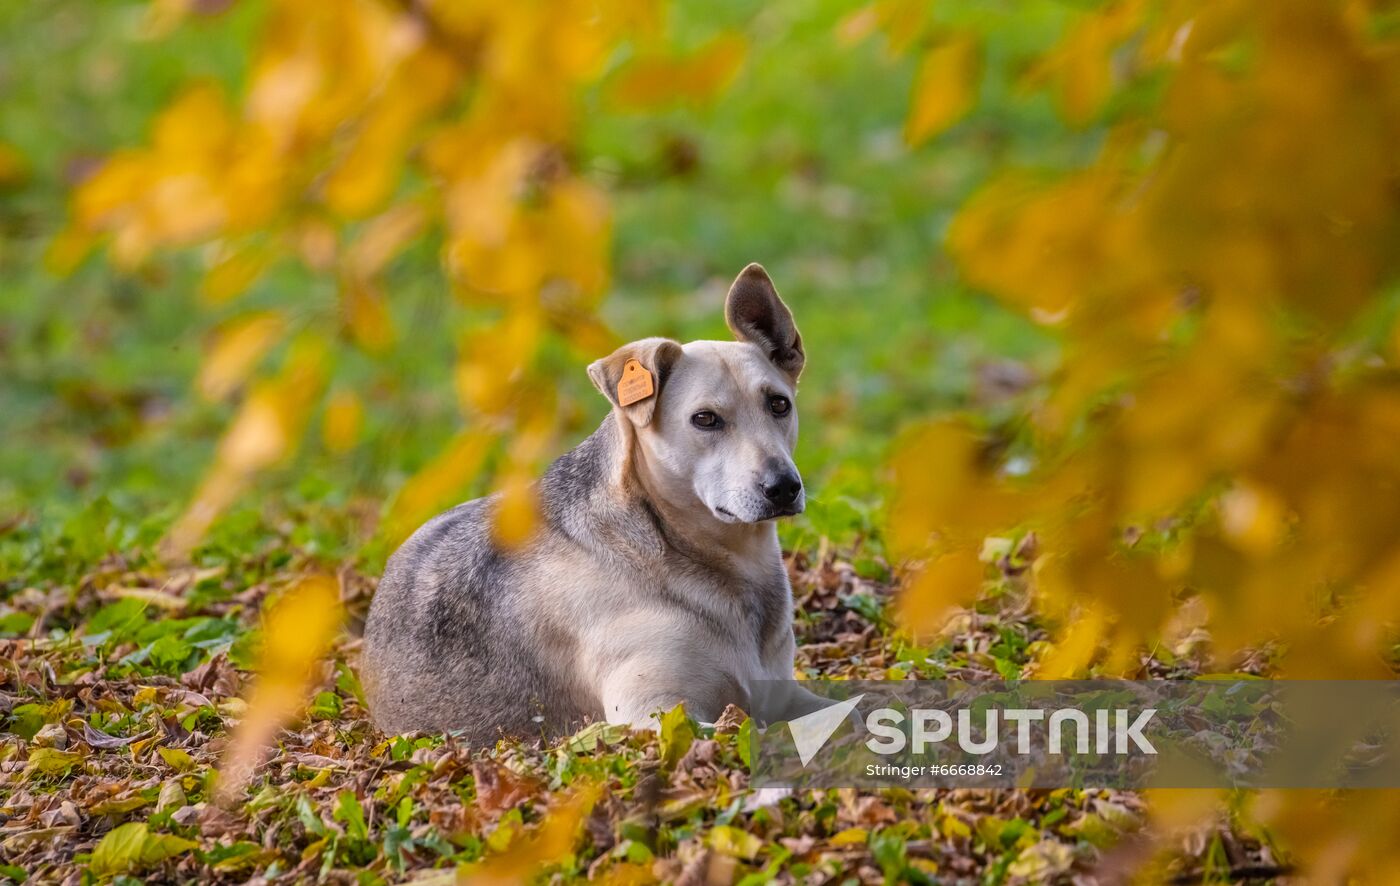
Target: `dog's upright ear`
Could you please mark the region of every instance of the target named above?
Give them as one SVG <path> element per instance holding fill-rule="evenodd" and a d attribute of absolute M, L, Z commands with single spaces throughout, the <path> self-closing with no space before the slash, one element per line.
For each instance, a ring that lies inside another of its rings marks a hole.
<path fill-rule="evenodd" d="M 750 263 L 738 276 L 728 292 L 725 308 L 726 323 L 737 340 L 759 346 L 774 364 L 796 381 L 806 361 L 801 338 L 790 311 L 781 299 L 765 269 L 757 263 Z"/>
<path fill-rule="evenodd" d="M 592 382 L 614 407 L 639 427 L 645 427 L 651 422 L 666 379 L 682 353 L 681 344 L 669 339 L 653 337 L 626 344 L 611 354 L 590 364 L 586 370 Z M 629 371 L 627 366 L 634 361 L 639 365 Z M 624 385 L 624 375 L 628 376 Z"/>

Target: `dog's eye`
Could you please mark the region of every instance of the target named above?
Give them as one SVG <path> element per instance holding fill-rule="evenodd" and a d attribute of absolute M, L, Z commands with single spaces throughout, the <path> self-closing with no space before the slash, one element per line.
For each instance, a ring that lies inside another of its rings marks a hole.
<path fill-rule="evenodd" d="M 776 416 L 785 416 L 791 411 L 791 403 L 789 399 L 780 395 L 774 395 L 769 398 L 768 403 L 771 413 Z"/>
<path fill-rule="evenodd" d="M 706 410 L 695 413 L 691 418 L 692 424 L 699 428 L 710 430 L 716 429 L 722 426 L 722 421 L 718 415 L 711 411 Z"/>

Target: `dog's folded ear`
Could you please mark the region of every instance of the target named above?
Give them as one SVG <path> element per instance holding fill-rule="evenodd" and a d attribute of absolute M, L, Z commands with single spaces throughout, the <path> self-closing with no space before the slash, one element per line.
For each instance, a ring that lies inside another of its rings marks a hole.
<path fill-rule="evenodd" d="M 751 262 L 738 276 L 728 292 L 725 308 L 726 323 L 737 340 L 759 346 L 777 367 L 796 380 L 805 364 L 805 355 L 800 336 L 790 311 L 778 294 L 770 278 L 762 266 Z"/>
<path fill-rule="evenodd" d="M 651 422 L 667 377 L 682 354 L 681 344 L 669 339 L 654 337 L 626 344 L 611 354 L 590 364 L 586 370 L 593 383 L 613 405 L 639 427 L 645 427 Z M 624 406 L 619 397 L 619 384 L 622 380 L 626 364 L 635 359 L 644 371 L 651 374 L 651 393 Z"/>

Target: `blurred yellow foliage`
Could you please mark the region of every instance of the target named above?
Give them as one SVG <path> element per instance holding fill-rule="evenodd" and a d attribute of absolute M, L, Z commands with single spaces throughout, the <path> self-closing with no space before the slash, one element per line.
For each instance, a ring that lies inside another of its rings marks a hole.
<path fill-rule="evenodd" d="M 1113 51 L 1136 31 L 1143 14 L 1143 0 L 1120 0 L 1106 5 L 1103 13 L 1083 17 L 1063 41 L 1059 49 L 1046 60 L 1044 71 L 1055 83 L 1055 95 L 1060 112 L 1067 122 L 1083 124 L 1093 120 L 1113 91 Z"/>
<path fill-rule="evenodd" d="M 385 517 L 381 531 L 390 544 L 398 545 L 421 525 L 421 515 L 435 513 L 455 503 L 453 490 L 462 488 L 476 473 L 485 459 L 492 439 L 488 432 L 481 430 L 468 430 L 461 433 L 434 459 L 405 483 Z"/>
<path fill-rule="evenodd" d="M 914 82 L 912 106 L 903 133 L 907 144 L 916 146 L 953 125 L 974 107 L 980 72 L 980 46 L 974 34 L 957 34 L 928 50 L 923 56 Z"/>
<path fill-rule="evenodd" d="M 526 883 L 543 866 L 563 861 L 573 850 L 586 820 L 602 793 L 598 784 L 582 783 L 574 786 L 549 810 L 538 826 L 514 840 L 502 851 L 474 864 L 459 867 L 455 873 L 454 883 L 481 886 Z"/>
<path fill-rule="evenodd" d="M 954 125 L 975 107 L 981 82 L 983 49 L 981 36 L 974 28 L 938 29 L 930 35 L 933 7 L 919 0 L 878 0 L 846 16 L 838 25 L 837 36 L 843 44 L 852 44 L 865 40 L 877 32 L 884 36 L 888 54 L 895 59 L 917 49 L 919 56 L 911 91 L 910 108 L 902 134 L 907 145 L 917 147 Z"/>
<path fill-rule="evenodd" d="M 560 339 L 589 360 L 614 343 L 594 312 L 609 283 L 610 215 L 606 195 L 577 174 L 571 161 L 582 90 L 601 77 L 622 46 L 632 53 L 611 86 L 620 104 L 631 107 L 710 99 L 731 81 L 745 56 L 745 40 L 727 32 L 687 55 L 665 45 L 659 0 L 539 0 L 501 5 L 381 0 L 269 1 L 246 80 L 233 97 L 211 84 L 195 83 L 155 119 L 148 144 L 117 152 L 75 190 L 70 225 L 50 246 L 48 264 L 65 272 L 99 246 L 121 267 L 140 267 L 159 249 L 202 245 L 207 270 L 201 293 L 210 306 L 234 302 L 276 268 L 292 262 L 338 281 L 339 314 L 251 312 L 226 322 L 212 338 L 197 388 L 215 400 L 242 390 L 264 356 L 290 334 L 307 333 L 379 354 L 396 341 L 391 296 L 383 272 L 404 249 L 426 235 L 442 236 L 446 275 L 461 300 L 495 309 L 499 322 L 465 335 L 457 377 L 464 412 L 477 429 L 469 446 L 458 441 L 407 485 L 390 510 L 390 537 L 427 518 L 443 499 L 463 494 L 490 448 L 525 427 L 534 444 L 509 448 L 503 471 L 502 539 L 528 538 L 534 509 L 526 480 L 545 451 L 560 411 L 539 366 L 541 350 Z M 325 379 L 295 382 L 282 378 L 253 384 L 198 496 L 172 533 L 167 552 L 183 556 L 256 471 L 294 451 L 305 417 L 320 404 Z M 153 3 L 145 27 L 154 38 L 179 26 L 189 10 L 183 1 Z M 332 449 L 349 444 L 350 411 L 342 393 L 337 415 L 327 415 L 325 444 Z M 328 352 L 316 373 L 329 376 L 334 362 Z M 425 494 L 425 483 L 452 483 Z"/>
<path fill-rule="evenodd" d="M 1244 649 L 1275 643 L 1283 677 L 1391 678 L 1400 588 L 1400 367 L 1393 343 L 1358 337 L 1359 320 L 1379 316 L 1400 260 L 1400 43 L 1373 24 L 1373 3 L 1118 2 L 1086 13 L 1040 70 L 1068 123 L 1084 124 L 1113 107 L 1118 90 L 1161 88 L 1121 105 L 1095 162 L 1056 181 L 1008 175 L 966 204 L 950 230 L 949 245 L 967 280 L 1060 335 L 1061 363 L 1021 440 L 985 440 L 960 420 L 942 420 L 911 431 L 896 454 L 891 539 L 903 555 L 925 563 L 910 576 L 902 607 L 913 627 L 930 629 L 950 605 L 971 601 L 983 576 L 972 557 L 987 532 L 1034 528 L 1042 554 L 1033 571 L 1036 598 L 1058 630 L 1036 673 L 1044 678 L 1139 672 L 1141 651 L 1159 642 L 1184 598 L 1202 602 L 1217 659 L 1225 668 Z M 1304 859 L 1334 877 L 1391 852 L 1400 804 L 1370 796 L 1332 821 L 1308 801 L 1272 804 L 1269 820 L 1333 854 Z M 1017 465 L 1009 470 L 1006 448 L 1019 445 Z M 915 101 L 910 126 L 928 112 Z"/>
<path fill-rule="evenodd" d="M 1036 460 L 1030 478 L 1014 479 L 956 423 L 925 427 L 895 463 L 900 482 L 896 538 L 970 547 L 987 531 L 1034 524 L 1047 550 L 1062 555 L 1077 593 L 1114 597 L 1123 578 L 1137 574 L 1128 608 L 1167 614 L 1166 598 L 1185 589 L 1238 604 L 1219 610 L 1255 613 L 1216 625 L 1223 655 L 1264 637 L 1307 638 L 1308 654 L 1290 660 L 1309 673 L 1378 674 L 1378 650 L 1351 643 L 1345 613 L 1322 633 L 1317 606 L 1304 605 L 1321 586 L 1371 588 L 1373 570 L 1400 539 L 1392 528 L 1400 500 L 1375 493 L 1400 481 L 1400 459 L 1391 445 L 1400 422 L 1393 357 L 1352 349 L 1347 324 L 1375 302 L 1394 272 L 1398 201 L 1387 183 L 1397 176 L 1392 137 L 1400 126 L 1396 55 L 1335 7 L 1282 4 L 1264 11 L 1240 6 L 1179 3 L 1138 17 L 1140 65 L 1170 78 L 1156 119 L 1124 118 L 1094 165 L 1057 183 L 1000 180 L 972 200 L 954 223 L 949 242 L 968 279 L 1063 335 L 1064 358 L 1050 395 L 1031 418 Z M 1184 581 L 1153 566 L 1162 556 L 1138 537 L 1190 529 L 1193 535 Z M 1243 41 L 1253 46 L 1247 67 L 1221 62 L 1224 49 Z M 1107 29 L 1123 35 L 1122 5 L 1094 14 L 1114 17 Z M 1146 640 L 1160 620 L 1134 618 Z M 1400 587 L 1375 589 L 1399 608 Z M 1073 32 L 1063 53 L 1078 45 L 1087 22 Z M 1278 605 L 1291 592 L 1297 605 Z"/>
<path fill-rule="evenodd" d="M 643 56 L 632 61 L 612 84 L 612 97 L 621 106 L 641 109 L 662 106 L 675 101 L 705 102 L 726 88 L 737 74 L 747 53 L 747 41 L 741 36 L 730 32 L 715 37 L 704 46 L 685 56 Z"/>
<path fill-rule="evenodd" d="M 364 411 L 362 401 L 352 390 L 342 389 L 332 394 L 327 403 L 322 431 L 323 441 L 329 452 L 342 453 L 352 449 L 359 437 L 363 425 Z"/>
<path fill-rule="evenodd" d="M 927 27 L 930 8 L 924 0 L 875 0 L 877 1 L 848 15 L 839 25 L 838 34 L 844 42 L 853 43 L 864 39 L 879 29 L 886 36 L 890 55 L 896 57 L 902 55 L 912 47 Z"/>
<path fill-rule="evenodd" d="M 221 802 L 231 802 L 241 795 L 241 791 L 257 765 L 264 748 L 272 741 L 278 731 L 299 714 L 319 662 L 328 650 L 342 620 L 339 585 L 333 577 L 311 574 L 291 586 L 266 610 L 262 632 L 262 646 L 255 681 L 247 697 L 246 716 L 238 723 L 221 765 L 218 796 Z"/>
<path fill-rule="evenodd" d="M 0 188 L 7 188 L 20 184 L 28 178 L 29 172 L 29 166 L 23 155 L 11 144 L 4 142 L 0 142 Z"/>
<path fill-rule="evenodd" d="M 206 355 L 195 384 L 203 396 L 211 400 L 219 400 L 229 395 L 250 376 L 257 362 L 281 336 L 286 326 L 286 319 L 277 311 L 260 311 L 245 314 L 217 329 L 206 349 Z"/>
<path fill-rule="evenodd" d="M 215 462 L 202 481 L 193 501 L 176 521 L 163 542 L 163 553 L 170 558 L 184 558 L 201 538 L 218 515 L 242 492 L 253 475 L 289 456 L 296 447 L 315 402 L 320 398 L 326 383 L 327 344 L 318 336 L 307 331 L 293 342 L 278 374 L 254 383 L 218 447 Z"/>

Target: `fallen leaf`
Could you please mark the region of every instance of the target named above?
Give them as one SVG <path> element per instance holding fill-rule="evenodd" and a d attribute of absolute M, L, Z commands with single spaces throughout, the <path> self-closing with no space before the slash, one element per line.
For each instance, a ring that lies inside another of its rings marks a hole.
<path fill-rule="evenodd" d="M 151 834 L 145 822 L 134 822 L 121 825 L 106 834 L 93 850 L 89 865 L 92 873 L 98 877 L 141 870 L 157 864 L 166 859 L 195 848 L 198 844 L 193 841 L 169 834 Z"/>
<path fill-rule="evenodd" d="M 104 749 L 109 749 L 127 746 L 134 742 L 152 736 L 153 732 L 149 731 L 126 737 L 112 736 L 94 728 L 86 721 L 82 722 L 83 740 L 93 748 Z"/>

